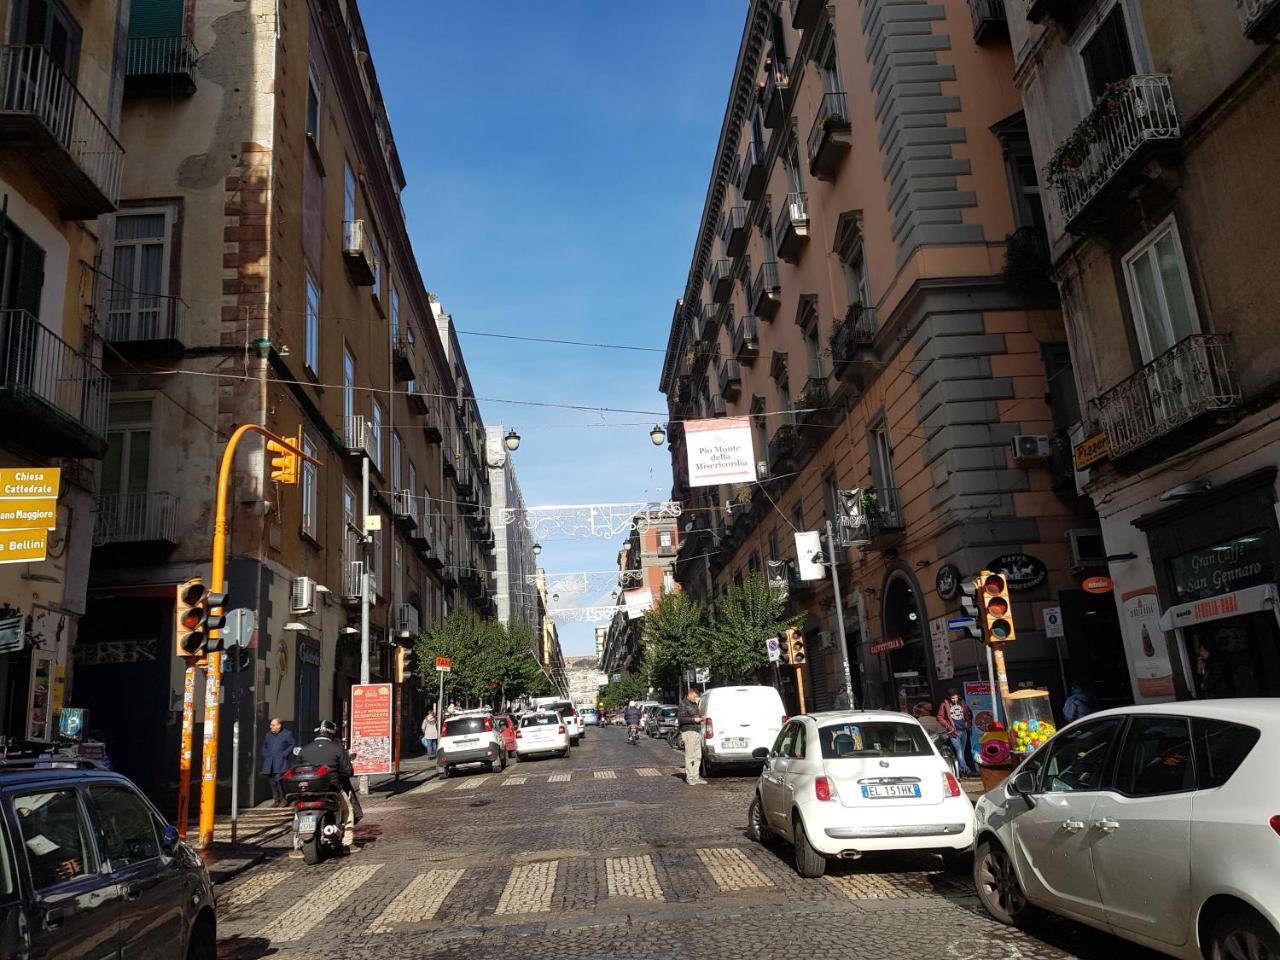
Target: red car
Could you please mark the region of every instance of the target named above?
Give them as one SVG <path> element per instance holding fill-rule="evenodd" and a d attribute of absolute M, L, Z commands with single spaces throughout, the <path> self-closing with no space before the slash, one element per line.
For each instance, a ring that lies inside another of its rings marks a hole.
<path fill-rule="evenodd" d="M 512 760 L 516 759 L 516 731 L 518 727 L 518 723 L 512 716 L 503 714 L 494 714 L 493 721 L 502 739 L 508 758 Z"/>

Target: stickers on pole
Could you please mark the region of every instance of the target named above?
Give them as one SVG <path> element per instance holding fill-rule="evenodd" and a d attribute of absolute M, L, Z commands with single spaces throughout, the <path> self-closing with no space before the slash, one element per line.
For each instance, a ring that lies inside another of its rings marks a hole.
<path fill-rule="evenodd" d="M 683 426 L 688 460 L 689 487 L 696 487 L 753 482 L 757 480 L 756 464 L 750 419 L 745 417 L 727 417 L 704 420 L 686 421 Z"/>

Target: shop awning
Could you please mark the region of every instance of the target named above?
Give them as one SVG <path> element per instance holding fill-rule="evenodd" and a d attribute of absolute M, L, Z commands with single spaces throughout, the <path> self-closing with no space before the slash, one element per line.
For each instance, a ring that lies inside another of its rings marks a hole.
<path fill-rule="evenodd" d="M 1163 614 L 1160 621 L 1161 627 L 1166 631 L 1225 618 L 1266 611 L 1272 611 L 1280 600 L 1280 587 L 1273 583 L 1263 584 L 1216 596 L 1169 607 Z"/>

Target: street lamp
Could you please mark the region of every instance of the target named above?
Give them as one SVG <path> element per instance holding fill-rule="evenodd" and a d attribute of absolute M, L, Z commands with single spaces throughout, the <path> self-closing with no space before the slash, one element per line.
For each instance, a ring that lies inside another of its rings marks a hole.
<path fill-rule="evenodd" d="M 521 437 L 513 428 L 505 435 L 503 442 L 506 449 L 511 452 L 515 452 L 520 447 Z"/>
<path fill-rule="evenodd" d="M 532 552 L 535 557 L 539 556 L 542 551 L 542 547 L 540 543 L 535 543 L 532 547 Z"/>
<path fill-rule="evenodd" d="M 649 435 L 652 443 L 656 446 L 661 446 L 665 441 L 666 437 L 666 433 L 661 424 L 655 424 Z"/>

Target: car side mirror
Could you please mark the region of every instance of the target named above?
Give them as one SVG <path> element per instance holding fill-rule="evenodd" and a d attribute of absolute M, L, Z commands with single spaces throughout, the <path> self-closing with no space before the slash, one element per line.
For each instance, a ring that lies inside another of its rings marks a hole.
<path fill-rule="evenodd" d="M 179 842 L 179 834 L 177 828 L 172 825 L 166 825 L 162 831 L 161 844 L 163 852 L 167 855 L 172 855 Z"/>
<path fill-rule="evenodd" d="M 764 747 L 758 747 L 753 750 L 752 755 L 753 758 L 759 760 L 767 760 L 770 755 L 769 749 Z"/>
<path fill-rule="evenodd" d="M 1037 792 L 1038 788 L 1036 773 L 1032 770 L 1021 770 L 1009 781 L 1008 792 L 1024 799 L 1029 807 L 1034 807 L 1032 796 Z"/>

